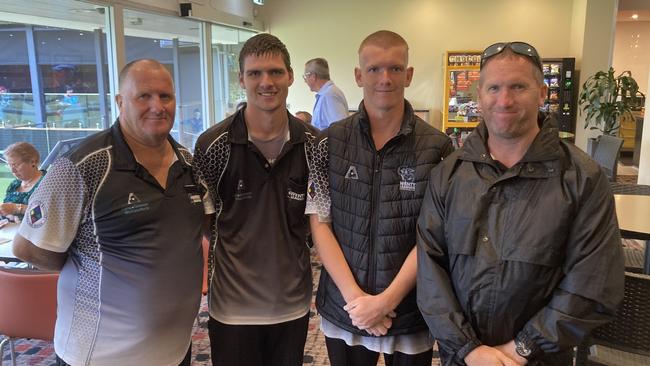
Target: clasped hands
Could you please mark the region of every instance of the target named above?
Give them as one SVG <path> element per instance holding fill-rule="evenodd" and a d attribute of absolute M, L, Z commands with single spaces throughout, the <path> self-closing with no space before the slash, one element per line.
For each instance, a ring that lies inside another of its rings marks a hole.
<path fill-rule="evenodd" d="M 516 353 L 515 349 L 514 340 L 498 346 L 493 347 L 482 345 L 476 348 L 467 355 L 464 360 L 468 366 L 522 366 L 527 364 L 527 360 Z"/>
<path fill-rule="evenodd" d="M 388 304 L 388 302 L 382 294 L 374 295 L 364 293 L 358 296 L 344 306 L 344 308 L 348 313 L 353 325 L 373 336 L 382 336 L 386 334 L 392 325 L 392 320 L 396 315 L 392 308 Z"/>

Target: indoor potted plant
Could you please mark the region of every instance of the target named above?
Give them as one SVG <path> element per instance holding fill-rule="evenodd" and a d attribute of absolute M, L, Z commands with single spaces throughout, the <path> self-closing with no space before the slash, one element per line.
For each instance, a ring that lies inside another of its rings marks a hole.
<path fill-rule="evenodd" d="M 616 77 L 614 69 L 610 67 L 608 71 L 600 71 L 588 78 L 583 84 L 579 97 L 580 111 L 586 113 L 585 124 L 584 128 L 597 129 L 606 135 L 617 136 L 620 125 L 621 119 L 627 115 L 631 116 L 631 112 L 635 102 L 635 97 L 638 90 L 638 85 L 632 76 L 630 71 L 625 71 Z M 590 156 L 594 150 L 597 140 L 590 139 L 587 149 Z"/>

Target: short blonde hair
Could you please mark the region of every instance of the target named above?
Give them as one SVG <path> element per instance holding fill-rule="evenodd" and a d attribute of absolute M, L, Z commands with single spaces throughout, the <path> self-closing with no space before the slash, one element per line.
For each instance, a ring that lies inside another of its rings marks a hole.
<path fill-rule="evenodd" d="M 384 48 L 394 47 L 399 46 L 403 46 L 408 50 L 408 44 L 404 38 L 398 34 L 394 32 L 387 30 L 379 30 L 367 36 L 361 43 L 358 50 L 359 54 L 365 46 L 372 45 Z"/>
<path fill-rule="evenodd" d="M 5 150 L 3 154 L 6 157 L 12 157 L 21 159 L 24 162 L 34 161 L 39 164 L 40 160 L 40 155 L 38 151 L 32 144 L 25 142 L 17 142 L 8 146 Z"/>

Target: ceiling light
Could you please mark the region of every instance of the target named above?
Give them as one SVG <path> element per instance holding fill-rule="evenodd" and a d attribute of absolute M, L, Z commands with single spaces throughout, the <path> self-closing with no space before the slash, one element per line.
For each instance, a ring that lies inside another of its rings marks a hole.
<path fill-rule="evenodd" d="M 631 17 L 632 19 L 637 20 L 639 17 L 639 15 L 635 13 L 635 15 L 634 13 Z"/>

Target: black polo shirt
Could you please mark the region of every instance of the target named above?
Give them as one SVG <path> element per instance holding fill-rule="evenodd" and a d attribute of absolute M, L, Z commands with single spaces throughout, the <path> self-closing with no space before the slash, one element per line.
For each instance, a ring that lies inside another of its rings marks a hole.
<path fill-rule="evenodd" d="M 24 237 L 43 249 L 70 254 L 60 274 L 58 289 L 58 310 L 54 343 L 56 353 L 69 364 L 115 365 L 120 364 L 157 365 L 180 363 L 189 347 L 192 325 L 200 302 L 202 270 L 201 227 L 204 211 L 199 192 L 193 182 L 190 153 L 170 138 L 177 160 L 171 165 L 165 189 L 138 163 L 124 139 L 119 124 L 115 123 L 112 128 L 88 137 L 70 152 L 55 162 L 33 195 L 19 232 Z"/>
<path fill-rule="evenodd" d="M 309 228 L 307 218 L 304 214 L 309 169 L 307 156 L 311 153 L 316 135 L 314 128 L 289 115 L 289 138 L 275 162 L 271 165 L 253 143 L 249 141 L 243 110 L 239 110 L 236 114 L 207 130 L 197 140 L 194 163 L 199 182 L 206 187 L 215 206 L 216 216 L 212 226 L 210 280 L 210 316 L 225 324 L 273 324 L 301 318 L 309 311 L 312 287 L 309 251 L 305 241 Z"/>

